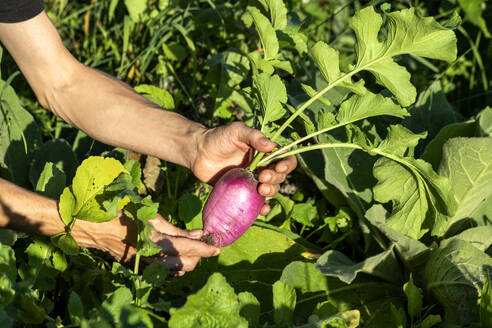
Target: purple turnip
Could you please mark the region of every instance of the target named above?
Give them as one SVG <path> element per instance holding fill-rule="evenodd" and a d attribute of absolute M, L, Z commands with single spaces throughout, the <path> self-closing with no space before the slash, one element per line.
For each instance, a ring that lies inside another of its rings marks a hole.
<path fill-rule="evenodd" d="M 203 240 L 219 247 L 223 247 L 232 243 L 240 237 L 250 226 L 258 216 L 266 198 L 257 192 L 258 182 L 250 170 L 239 168 L 234 168 L 225 173 L 216 183 L 204 207 L 203 212 L 204 235 Z"/>

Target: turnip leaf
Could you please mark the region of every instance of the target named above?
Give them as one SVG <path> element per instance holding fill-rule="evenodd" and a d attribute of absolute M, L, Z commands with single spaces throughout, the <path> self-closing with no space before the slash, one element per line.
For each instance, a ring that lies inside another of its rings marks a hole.
<path fill-rule="evenodd" d="M 324 253 L 316 262 L 316 267 L 325 275 L 335 277 L 348 284 L 350 284 L 356 277 L 360 273 L 364 273 L 375 276 L 390 282 L 397 283 L 401 281 L 402 277 L 401 270 L 393 250 L 393 246 L 385 251 L 372 257 L 367 257 L 363 262 L 355 263 L 343 254 L 334 250 L 330 250 Z"/>
<path fill-rule="evenodd" d="M 248 12 L 242 19 L 246 21 L 247 25 L 252 25 L 249 23 L 253 22 L 257 30 L 263 47 L 264 57 L 265 60 L 269 60 L 275 58 L 278 54 L 279 50 L 279 46 L 277 37 L 275 31 L 270 22 L 256 7 L 248 7 Z"/>
<path fill-rule="evenodd" d="M 445 309 L 446 315 L 446 320 L 457 325 L 464 326 L 477 321 L 479 316 L 479 310 L 477 306 L 479 295 L 479 291 L 482 290 L 487 275 L 490 271 L 492 267 L 492 258 L 469 243 L 458 239 L 454 239 L 435 250 L 434 250 L 426 265 L 425 270 L 422 275 L 425 281 L 427 291 L 432 293 Z"/>
<path fill-rule="evenodd" d="M 452 138 L 443 146 L 443 157 L 439 169 L 439 173 L 444 176 L 448 177 L 451 182 L 453 194 L 458 204 L 456 212 L 450 219 L 450 226 L 457 225 L 468 218 L 472 218 L 479 223 L 483 220 L 480 214 L 482 209 L 487 207 L 492 201 L 492 166 L 492 138 L 488 137 L 481 138 Z"/>
<path fill-rule="evenodd" d="M 439 60 L 451 61 L 456 58 L 456 40 L 454 32 L 443 27 L 431 17 L 419 17 L 415 12 L 414 8 L 407 9 L 386 14 L 388 31 L 386 40 L 382 43 L 378 37 L 383 21 L 381 15 L 377 14 L 372 7 L 366 7 L 355 14 L 350 23 L 350 27 L 354 30 L 357 38 L 356 49 L 358 61 L 355 69 L 368 70 L 376 77 L 377 82 L 388 88 L 396 97 L 402 106 L 407 106 L 414 102 L 416 97 L 416 90 L 410 82 L 410 75 L 404 67 L 397 64 L 391 57 L 404 54 L 410 54 Z"/>
<path fill-rule="evenodd" d="M 209 278 L 206 284 L 196 294 L 188 296 L 187 300 L 184 306 L 178 309 L 174 308 L 170 310 L 171 317 L 169 323 L 169 328 L 197 328 L 205 326 L 210 326 L 228 328 L 240 328 L 248 327 L 248 321 L 239 315 L 240 307 L 238 298 L 233 289 L 227 282 L 225 278 L 219 273 L 214 273 Z"/>
<path fill-rule="evenodd" d="M 274 320 L 277 326 L 289 326 L 293 324 L 293 315 L 296 303 L 296 296 L 295 289 L 289 285 L 282 282 L 282 281 L 278 281 L 273 284 L 273 294 L 274 316 Z"/>

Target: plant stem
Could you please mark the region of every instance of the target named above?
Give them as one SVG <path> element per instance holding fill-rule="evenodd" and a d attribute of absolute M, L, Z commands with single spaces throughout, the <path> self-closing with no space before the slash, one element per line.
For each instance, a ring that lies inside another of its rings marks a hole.
<path fill-rule="evenodd" d="M 383 56 L 381 57 L 369 62 L 362 66 L 357 68 L 350 72 L 340 77 L 331 83 L 308 100 L 299 107 L 282 125 L 276 132 L 271 139 L 271 141 L 275 141 L 282 133 L 293 121 L 299 115 L 308 107 L 327 92 L 338 85 L 342 82 L 350 78 L 354 75 L 370 66 L 383 60 L 387 58 L 387 56 Z M 262 159 L 265 154 L 260 152 L 256 156 L 248 169 L 254 170 Z M 390 56 L 390 57 L 400 54 L 396 53 Z"/>
<path fill-rule="evenodd" d="M 325 143 L 323 144 L 317 144 L 303 147 L 287 152 L 280 154 L 277 152 L 271 155 L 260 161 L 259 165 L 275 159 L 279 159 L 305 152 L 313 150 L 329 148 L 341 148 L 364 149 L 360 146 L 355 144 L 349 143 Z"/>

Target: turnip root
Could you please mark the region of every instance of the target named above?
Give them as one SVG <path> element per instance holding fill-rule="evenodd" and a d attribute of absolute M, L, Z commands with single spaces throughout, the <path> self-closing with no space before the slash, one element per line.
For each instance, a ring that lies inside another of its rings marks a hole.
<path fill-rule="evenodd" d="M 204 240 L 219 247 L 223 247 L 232 243 L 240 237 L 250 226 L 258 216 L 265 201 L 265 197 L 259 194 L 257 190 L 258 182 L 250 170 L 239 168 L 234 168 L 225 173 L 217 182 L 204 207 L 203 213 L 204 233 Z"/>

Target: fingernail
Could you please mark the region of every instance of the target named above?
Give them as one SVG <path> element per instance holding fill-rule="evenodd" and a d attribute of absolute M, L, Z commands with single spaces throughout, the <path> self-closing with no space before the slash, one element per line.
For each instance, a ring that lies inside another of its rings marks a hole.
<path fill-rule="evenodd" d="M 214 254 L 214 256 L 216 256 L 220 254 L 221 250 L 219 249 L 217 249 Z"/>
<path fill-rule="evenodd" d="M 287 171 L 287 167 L 285 166 L 279 166 L 277 170 L 278 172 L 283 173 Z"/>
<path fill-rule="evenodd" d="M 261 144 L 264 145 L 269 145 L 270 141 L 266 138 L 262 138 L 260 141 Z"/>
<path fill-rule="evenodd" d="M 268 186 L 264 186 L 263 189 L 264 194 L 269 194 L 271 190 L 272 189 Z"/>
<path fill-rule="evenodd" d="M 202 232 L 202 231 L 198 229 L 199 230 L 193 230 L 189 232 L 192 237 L 197 238 L 201 236 Z"/>
<path fill-rule="evenodd" d="M 262 182 L 268 182 L 271 178 L 272 177 L 270 173 L 264 173 L 262 176 Z"/>

